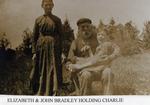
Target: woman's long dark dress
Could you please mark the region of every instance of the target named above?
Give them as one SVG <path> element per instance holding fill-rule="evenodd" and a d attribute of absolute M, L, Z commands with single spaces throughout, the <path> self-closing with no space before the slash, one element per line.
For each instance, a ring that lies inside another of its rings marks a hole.
<path fill-rule="evenodd" d="M 62 27 L 61 20 L 57 17 L 53 15 L 43 15 L 36 19 L 33 34 L 33 48 L 32 52 L 36 54 L 36 56 L 34 66 L 32 70 L 31 76 L 34 86 L 36 86 L 37 90 L 37 95 L 53 95 L 55 91 L 56 93 L 61 85 L 62 81 L 62 75 L 61 56 L 61 41 Z"/>

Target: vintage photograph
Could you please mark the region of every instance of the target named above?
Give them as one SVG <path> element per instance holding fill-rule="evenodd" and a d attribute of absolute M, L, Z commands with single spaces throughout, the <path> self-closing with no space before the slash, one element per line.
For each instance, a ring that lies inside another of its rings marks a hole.
<path fill-rule="evenodd" d="M 0 95 L 20 95 L 43 96 L 87 96 L 92 95 L 96 96 L 103 95 L 150 95 L 150 12 L 149 14 L 150 6 L 150 0 L 0 0 Z"/>

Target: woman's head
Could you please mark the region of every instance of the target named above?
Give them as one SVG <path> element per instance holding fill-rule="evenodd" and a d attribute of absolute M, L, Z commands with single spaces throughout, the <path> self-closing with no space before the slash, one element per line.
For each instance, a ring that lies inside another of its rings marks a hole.
<path fill-rule="evenodd" d="M 42 5 L 41 5 L 44 10 L 46 14 L 51 14 L 52 10 L 54 6 L 53 0 L 42 0 Z"/>

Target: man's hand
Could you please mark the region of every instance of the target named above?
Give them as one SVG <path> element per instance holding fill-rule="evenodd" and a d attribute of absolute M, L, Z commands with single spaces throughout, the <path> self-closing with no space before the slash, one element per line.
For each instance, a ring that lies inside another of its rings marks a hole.
<path fill-rule="evenodd" d="M 85 52 L 89 50 L 90 50 L 90 46 L 89 45 L 85 45 L 82 49 L 81 47 L 81 52 Z"/>
<path fill-rule="evenodd" d="M 71 69 L 70 64 L 68 64 L 66 65 L 67 71 L 68 69 L 71 73 L 72 71 L 72 67 Z"/>
<path fill-rule="evenodd" d="M 81 65 L 77 64 L 70 64 L 65 67 L 71 72 L 76 72 L 82 69 Z"/>

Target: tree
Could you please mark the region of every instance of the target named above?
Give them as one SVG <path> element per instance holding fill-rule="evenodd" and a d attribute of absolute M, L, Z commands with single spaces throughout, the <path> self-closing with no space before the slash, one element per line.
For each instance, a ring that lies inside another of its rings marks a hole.
<path fill-rule="evenodd" d="M 106 29 L 106 25 L 104 24 L 102 20 L 100 20 L 98 27 L 98 32 L 103 31 Z"/>
<path fill-rule="evenodd" d="M 110 26 L 114 26 L 116 22 L 115 21 L 113 17 L 112 17 L 109 24 Z"/>
<path fill-rule="evenodd" d="M 115 20 L 112 18 L 110 21 L 110 22 L 107 27 L 107 34 L 111 40 L 117 39 L 116 32 L 117 34 L 117 29 Z"/>
<path fill-rule="evenodd" d="M 15 50 L 11 49 L 11 44 L 7 37 L 6 33 L 5 32 L 3 33 L 2 34 L 0 38 L 0 61 L 4 62 L 2 64 L 7 61 L 12 60 L 14 59 L 15 55 Z"/>
<path fill-rule="evenodd" d="M 5 49 L 5 50 L 9 47 L 11 47 L 10 41 L 7 39 L 6 35 L 5 31 L 4 34 L 3 32 L 0 38 L 0 47 L 1 49 Z"/>
<path fill-rule="evenodd" d="M 129 55 L 139 53 L 141 52 L 141 50 L 138 43 L 138 37 L 139 31 L 136 26 L 133 25 L 132 21 L 128 21 L 130 22 L 125 23 L 123 33 L 123 39 L 121 43 L 122 50 L 122 54 L 125 55 Z"/>
<path fill-rule="evenodd" d="M 142 33 L 143 35 L 143 41 L 145 49 L 146 49 L 150 48 L 150 21 L 146 21 L 148 22 L 145 22 L 144 27 L 144 29 Z"/>
<path fill-rule="evenodd" d="M 71 44 L 74 39 L 74 34 L 73 29 L 72 29 L 68 20 L 67 18 L 64 22 L 63 26 L 63 30 L 62 43 L 62 51 L 67 58 L 68 54 Z"/>
<path fill-rule="evenodd" d="M 24 55 L 23 54 L 30 56 L 32 55 L 32 33 L 30 29 L 28 28 L 26 28 L 23 32 L 22 38 L 23 36 L 23 41 L 16 49 L 18 54 Z"/>
<path fill-rule="evenodd" d="M 139 33 L 139 30 L 135 27 L 137 26 L 133 26 L 132 21 L 130 21 L 126 23 L 125 26 L 126 38 L 128 38 L 130 40 L 136 40 L 137 37 Z"/>

